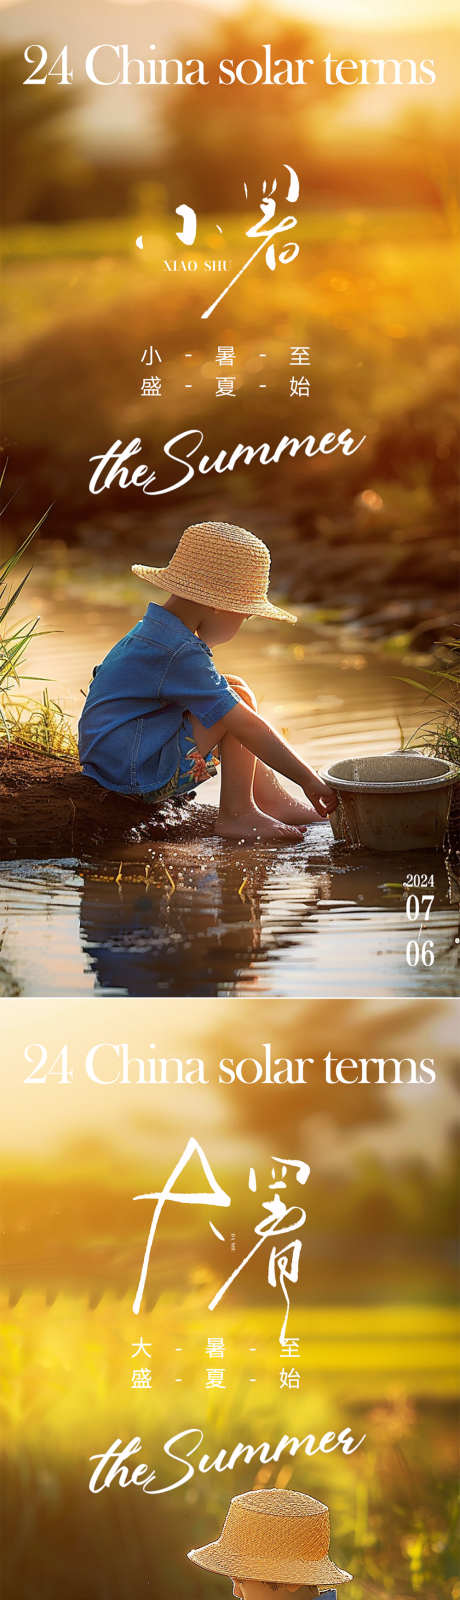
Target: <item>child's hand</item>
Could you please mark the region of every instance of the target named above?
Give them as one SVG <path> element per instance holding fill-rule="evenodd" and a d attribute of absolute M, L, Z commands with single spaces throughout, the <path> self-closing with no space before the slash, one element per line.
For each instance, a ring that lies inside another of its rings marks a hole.
<path fill-rule="evenodd" d="M 337 808 L 338 800 L 336 793 L 311 769 L 307 769 L 307 775 L 302 786 L 306 795 L 312 802 L 319 814 L 325 818 Z"/>

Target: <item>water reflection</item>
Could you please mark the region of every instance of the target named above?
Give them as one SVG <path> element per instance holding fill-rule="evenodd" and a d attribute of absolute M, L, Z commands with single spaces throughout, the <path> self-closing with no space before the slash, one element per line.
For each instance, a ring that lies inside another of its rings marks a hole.
<path fill-rule="evenodd" d="M 177 848 L 132 861 L 125 859 L 115 878 L 115 865 L 106 864 L 105 871 L 90 865 L 84 868 L 80 913 L 80 931 L 82 947 L 101 992 L 116 991 L 130 995 L 210 995 L 236 989 L 241 971 L 249 971 L 260 953 L 262 930 L 262 894 L 270 868 L 272 852 L 265 852 L 263 860 L 254 850 L 243 852 L 241 861 L 217 845 L 214 852 L 209 846 L 181 853 Z"/>
<path fill-rule="evenodd" d="M 282 851 L 243 848 L 239 853 L 224 845 L 201 843 L 195 849 L 173 846 L 124 859 L 122 864 L 85 865 L 80 906 L 80 935 L 83 954 L 100 993 L 114 992 L 135 996 L 169 995 L 371 993 L 377 981 L 376 992 L 426 993 L 427 974 L 420 959 L 412 969 L 407 962 L 407 945 L 415 930 L 407 919 L 400 858 L 353 855 L 329 841 L 329 829 L 317 828 L 303 846 Z M 453 993 L 456 967 L 455 916 L 447 871 L 443 858 L 429 853 L 416 861 L 419 871 L 435 876 L 434 901 L 429 926 L 434 955 L 429 984 L 430 993 Z"/>
<path fill-rule="evenodd" d="M 407 919 L 402 879 L 407 866 L 405 857 L 364 856 L 333 843 L 327 825 L 313 829 L 302 844 L 282 850 L 230 846 L 208 839 L 156 846 L 133 846 L 119 860 L 5 863 L 0 874 L 0 896 L 4 992 L 32 995 L 74 995 L 97 994 L 185 996 L 246 995 L 250 996 L 451 995 L 458 991 L 458 885 L 449 875 L 443 856 L 428 853 L 416 858 L 417 871 L 435 879 L 428 933 L 433 942 L 433 963 L 428 970 L 420 958 L 414 967 L 407 963 L 407 945 L 420 931 Z"/>

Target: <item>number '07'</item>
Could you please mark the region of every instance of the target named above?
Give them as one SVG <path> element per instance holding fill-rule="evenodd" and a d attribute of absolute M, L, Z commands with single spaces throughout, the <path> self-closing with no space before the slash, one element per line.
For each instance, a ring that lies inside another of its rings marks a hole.
<path fill-rule="evenodd" d="M 73 1069 L 69 1067 L 68 1052 L 68 1045 L 65 1043 L 54 1059 L 48 1064 L 48 1052 L 45 1045 L 38 1043 L 32 1043 L 25 1046 L 24 1057 L 26 1063 L 31 1066 L 31 1070 L 24 1080 L 24 1084 L 45 1084 L 49 1076 L 57 1077 L 60 1084 L 69 1084 L 73 1078 Z"/>
<path fill-rule="evenodd" d="M 48 59 L 48 53 L 44 45 L 38 44 L 29 44 L 24 51 L 24 58 L 27 64 L 33 68 L 29 75 L 22 80 L 24 85 L 45 85 L 48 78 L 53 77 L 57 79 L 61 85 L 68 85 L 73 79 L 73 69 L 69 68 L 68 55 L 68 46 L 65 45 L 52 64 L 44 72 Z"/>

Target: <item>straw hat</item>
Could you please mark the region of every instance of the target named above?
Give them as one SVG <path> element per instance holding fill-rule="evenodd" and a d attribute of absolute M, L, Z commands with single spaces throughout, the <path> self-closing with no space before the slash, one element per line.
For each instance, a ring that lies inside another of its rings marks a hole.
<path fill-rule="evenodd" d="M 183 598 L 215 608 L 250 615 L 271 617 L 295 623 L 295 616 L 272 605 L 267 597 L 270 568 L 270 554 L 265 544 L 251 533 L 237 526 L 219 522 L 205 522 L 186 528 L 168 565 L 164 569 L 134 564 L 132 572 L 151 583 Z"/>
<path fill-rule="evenodd" d="M 207 1569 L 230 1577 L 288 1584 L 328 1586 L 350 1581 L 352 1575 L 338 1568 L 328 1556 L 330 1533 L 329 1514 L 327 1506 L 305 1494 L 281 1489 L 252 1491 L 235 1497 L 231 1502 L 220 1538 L 216 1542 L 188 1553 L 193 1562 Z"/>

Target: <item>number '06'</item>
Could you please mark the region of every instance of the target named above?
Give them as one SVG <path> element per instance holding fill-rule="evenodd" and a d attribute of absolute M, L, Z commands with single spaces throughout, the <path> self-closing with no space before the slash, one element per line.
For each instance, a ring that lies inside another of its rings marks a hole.
<path fill-rule="evenodd" d="M 54 1059 L 48 1064 L 48 1052 L 45 1045 L 38 1043 L 32 1043 L 25 1046 L 24 1057 L 26 1063 L 31 1066 L 31 1070 L 24 1080 L 25 1084 L 44 1084 L 50 1076 L 56 1077 L 61 1084 L 71 1083 L 73 1078 L 73 1069 L 69 1067 L 68 1052 L 68 1045 L 65 1043 Z"/>
<path fill-rule="evenodd" d="M 56 78 L 61 85 L 68 85 L 73 79 L 73 70 L 69 68 L 68 57 L 68 46 L 65 45 L 52 64 L 43 72 L 48 60 L 48 53 L 44 45 L 38 44 L 29 44 L 24 51 L 24 58 L 27 64 L 33 68 L 29 75 L 23 81 L 23 85 L 44 85 L 50 77 Z"/>

